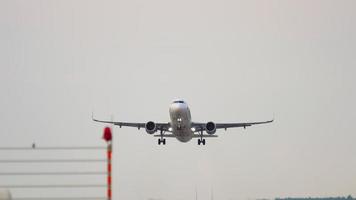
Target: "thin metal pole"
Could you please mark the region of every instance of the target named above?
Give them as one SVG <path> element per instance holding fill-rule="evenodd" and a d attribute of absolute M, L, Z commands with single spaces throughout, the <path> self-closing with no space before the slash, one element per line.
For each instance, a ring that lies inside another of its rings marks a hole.
<path fill-rule="evenodd" d="M 79 147 L 73 146 L 53 146 L 51 147 L 0 147 L 0 151 L 15 150 L 105 150 L 106 148 L 107 147 L 101 146 L 77 146 Z"/>
<path fill-rule="evenodd" d="M 89 171 L 77 172 L 71 171 L 73 172 L 2 172 L 1 171 L 0 176 L 25 176 L 49 175 L 85 175 L 106 175 L 107 173 L 108 172 L 94 171 Z"/>
<path fill-rule="evenodd" d="M 106 162 L 106 160 L 104 159 L 34 159 L 30 160 L 26 159 L 12 160 L 8 159 L 10 160 L 0 160 L 0 163 L 69 163 L 86 162 L 84 163 L 93 162 Z"/>
<path fill-rule="evenodd" d="M 12 198 L 12 200 L 107 200 L 107 198 L 105 197 L 22 197 L 18 198 Z"/>
<path fill-rule="evenodd" d="M 80 184 L 82 185 L 76 184 L 65 184 L 61 185 L 0 185 L 0 188 L 97 188 L 104 187 L 107 185 L 103 184 Z"/>

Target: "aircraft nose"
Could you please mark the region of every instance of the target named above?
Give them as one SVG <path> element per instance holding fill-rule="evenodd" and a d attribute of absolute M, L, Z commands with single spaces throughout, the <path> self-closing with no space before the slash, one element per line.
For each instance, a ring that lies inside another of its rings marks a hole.
<path fill-rule="evenodd" d="M 179 113 L 186 109 L 187 106 L 184 104 L 179 103 L 175 103 L 171 105 L 170 110 L 170 111 L 175 113 Z"/>

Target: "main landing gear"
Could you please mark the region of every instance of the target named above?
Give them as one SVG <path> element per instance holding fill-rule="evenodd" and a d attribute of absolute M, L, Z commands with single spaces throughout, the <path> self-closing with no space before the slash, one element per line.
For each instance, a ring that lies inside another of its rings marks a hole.
<path fill-rule="evenodd" d="M 162 130 L 160 130 L 160 138 L 158 140 L 158 145 L 161 145 L 161 142 L 164 146 L 166 144 L 166 140 L 167 139 L 163 138 L 164 131 Z"/>
<path fill-rule="evenodd" d="M 161 142 L 164 146 L 166 143 L 166 139 L 164 138 L 162 139 L 158 139 L 158 145 L 161 145 Z"/>
<path fill-rule="evenodd" d="M 205 145 L 206 143 L 205 139 L 198 139 L 198 145 L 202 145 L 201 144 Z"/>
<path fill-rule="evenodd" d="M 205 145 L 206 143 L 205 139 L 203 139 L 203 131 L 201 131 L 200 134 L 200 139 L 198 139 L 198 145 L 202 145 L 201 144 Z"/>

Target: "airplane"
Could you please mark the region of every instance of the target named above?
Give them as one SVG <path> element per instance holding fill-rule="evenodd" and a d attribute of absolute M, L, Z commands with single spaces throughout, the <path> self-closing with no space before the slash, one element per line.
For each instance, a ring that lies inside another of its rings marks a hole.
<path fill-rule="evenodd" d="M 106 123 L 116 125 L 120 127 L 128 127 L 145 128 L 146 132 L 151 135 L 157 132 L 160 132 L 153 137 L 159 137 L 158 141 L 158 145 L 166 145 L 166 139 L 171 137 L 175 138 L 179 141 L 185 143 L 189 141 L 193 138 L 198 138 L 198 145 L 207 144 L 204 138 L 215 137 L 219 137 L 215 134 L 217 129 L 224 129 L 240 127 L 246 128 L 246 127 L 259 124 L 264 124 L 273 122 L 274 120 L 265 121 L 257 122 L 233 123 L 215 123 L 211 121 L 204 123 L 199 123 L 191 121 L 191 114 L 188 105 L 185 101 L 181 99 L 177 99 L 172 102 L 169 108 L 170 122 L 166 123 L 158 123 L 151 121 L 144 123 L 137 123 L 114 121 L 107 121 L 95 119 L 92 115 L 92 120 L 96 122 Z M 203 134 L 205 130 L 207 134 Z M 166 135 L 166 132 L 171 133 Z"/>

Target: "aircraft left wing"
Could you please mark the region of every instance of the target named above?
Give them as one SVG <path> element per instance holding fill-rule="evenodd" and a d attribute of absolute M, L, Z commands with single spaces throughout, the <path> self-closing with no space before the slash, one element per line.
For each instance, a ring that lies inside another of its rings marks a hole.
<path fill-rule="evenodd" d="M 275 120 L 271 120 L 267 121 L 254 122 L 238 123 L 215 123 L 216 129 L 221 129 L 234 128 L 241 127 L 245 128 L 249 126 L 261 124 L 264 124 L 273 122 Z M 206 131 L 206 123 L 192 123 L 192 127 L 196 128 L 194 132 Z"/>
<path fill-rule="evenodd" d="M 270 123 L 274 121 L 275 120 L 268 120 L 270 121 L 255 122 L 239 123 L 217 123 L 216 126 L 217 129 L 224 129 L 231 128 L 242 127 L 246 128 L 246 127 L 254 125 Z"/>

